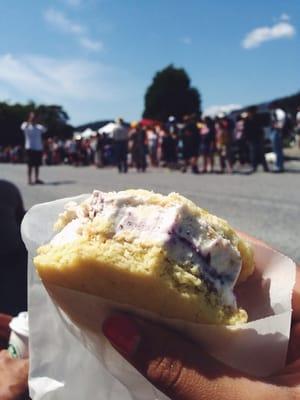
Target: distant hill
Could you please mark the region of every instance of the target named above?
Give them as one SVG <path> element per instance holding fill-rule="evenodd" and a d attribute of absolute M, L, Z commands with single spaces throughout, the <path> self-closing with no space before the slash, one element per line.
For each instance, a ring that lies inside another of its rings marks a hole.
<path fill-rule="evenodd" d="M 293 117 L 295 117 L 295 116 L 297 109 L 300 105 L 300 91 L 292 95 L 279 98 L 269 101 L 262 103 L 249 105 L 238 110 L 234 111 L 230 114 L 234 116 L 238 114 L 239 114 L 244 111 L 247 111 L 248 108 L 252 106 L 257 106 L 259 111 L 260 112 L 265 113 L 263 112 L 268 112 L 269 108 L 269 104 L 276 103 L 278 107 L 283 109 L 287 112 Z"/>
<path fill-rule="evenodd" d="M 278 105 L 278 107 L 282 108 L 289 113 L 294 117 L 296 113 L 297 107 L 299 107 L 300 105 L 300 91 L 296 93 L 296 94 L 280 98 L 276 99 L 275 100 L 275 101 Z"/>
<path fill-rule="evenodd" d="M 111 120 L 105 120 L 92 122 L 88 123 L 75 127 L 74 128 L 75 131 L 78 132 L 82 132 L 86 129 L 89 128 L 95 131 L 96 131 L 105 125 L 111 122 L 113 122 L 112 118 Z"/>

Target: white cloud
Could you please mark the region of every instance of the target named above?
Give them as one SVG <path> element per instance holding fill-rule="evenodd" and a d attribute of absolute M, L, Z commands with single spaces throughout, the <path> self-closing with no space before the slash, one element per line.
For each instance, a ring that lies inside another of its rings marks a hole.
<path fill-rule="evenodd" d="M 16 56 L 8 53 L 0 55 L 0 94 L 5 94 L 5 99 L 16 101 L 26 101 L 30 99 L 40 102 L 62 104 L 72 114 L 72 121 L 84 122 L 83 117 L 97 119 L 96 109 L 105 117 L 111 117 L 124 114 L 127 108 L 133 110 L 132 104 L 137 103 L 137 99 L 142 98 L 142 94 L 138 88 L 143 86 L 134 77 L 129 76 L 127 72 L 114 67 L 97 62 L 93 62 L 82 59 L 71 59 L 59 60 L 45 56 L 31 55 Z"/>
<path fill-rule="evenodd" d="M 85 28 L 81 25 L 77 23 L 75 23 L 68 19 L 62 12 L 53 9 L 49 9 L 45 12 L 44 16 L 47 22 L 48 22 L 57 28 L 64 32 L 71 34 L 79 35 L 84 33 L 85 32 Z"/>
<path fill-rule="evenodd" d="M 80 43 L 82 46 L 88 50 L 93 51 L 98 51 L 103 49 L 103 43 L 100 41 L 98 41 L 92 40 L 86 37 L 82 37 L 81 39 L 80 37 Z"/>
<path fill-rule="evenodd" d="M 288 14 L 284 13 L 282 13 L 279 18 L 279 20 L 284 21 L 288 21 L 290 20 L 290 16 Z"/>
<path fill-rule="evenodd" d="M 186 36 L 184 38 L 183 36 L 180 40 L 183 44 L 188 45 L 190 45 L 192 43 L 192 39 L 190 37 Z"/>
<path fill-rule="evenodd" d="M 235 110 L 242 108 L 242 105 L 238 104 L 228 104 L 224 105 L 213 105 L 205 109 L 203 114 L 205 115 L 203 116 L 209 116 L 214 117 L 222 113 L 227 114 Z"/>
<path fill-rule="evenodd" d="M 117 94 L 120 79 L 116 79 L 116 86 L 110 86 L 115 78 L 114 73 L 120 76 L 121 71 L 117 70 L 112 67 L 106 66 L 98 62 L 92 62 L 80 59 L 66 60 L 59 60 L 48 57 L 32 55 L 27 55 L 19 57 L 9 54 L 5 54 L 0 57 L 0 82 L 21 92 L 29 96 L 34 95 L 43 100 L 55 100 L 55 98 L 71 98 L 75 97 L 80 100 L 89 99 L 103 99 L 108 101 Z"/>
<path fill-rule="evenodd" d="M 296 29 L 291 23 L 282 21 L 269 27 L 268 26 L 262 27 L 257 28 L 252 31 L 248 33 L 242 42 L 242 48 L 248 49 L 258 47 L 263 43 L 267 41 L 279 39 L 284 38 L 292 38 L 296 33 Z"/>
<path fill-rule="evenodd" d="M 63 13 L 57 10 L 53 9 L 49 9 L 44 13 L 44 17 L 47 22 L 56 28 L 65 33 L 72 35 L 77 39 L 79 44 L 84 48 L 91 51 L 99 51 L 103 49 L 103 43 L 98 40 L 94 40 L 88 37 L 87 32 L 87 28 L 83 25 L 75 22 L 66 17 Z"/>

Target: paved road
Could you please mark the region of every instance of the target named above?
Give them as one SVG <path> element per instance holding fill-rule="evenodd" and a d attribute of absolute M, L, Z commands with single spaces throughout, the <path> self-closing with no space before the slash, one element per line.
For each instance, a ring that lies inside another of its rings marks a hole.
<path fill-rule="evenodd" d="M 115 169 L 98 170 L 93 167 L 81 167 L 77 168 L 66 166 L 43 167 L 40 173 L 46 184 L 42 186 L 26 186 L 25 165 L 12 165 L 0 164 L 0 178 L 9 180 L 15 183 L 21 191 L 27 208 L 37 203 L 77 194 L 90 192 L 95 188 L 103 190 L 119 190 L 129 188 L 144 188 L 165 193 L 172 191 L 177 191 L 193 200 L 199 205 L 228 220 L 233 226 L 265 241 L 300 262 L 300 163 L 295 161 L 288 164 L 289 172 L 282 174 L 267 174 L 260 172 L 253 175 L 243 175 L 239 174 L 227 175 L 200 175 L 182 174 L 177 171 L 171 172 L 163 169 L 151 170 L 145 174 L 141 174 L 131 171 L 126 175 L 119 175 Z"/>

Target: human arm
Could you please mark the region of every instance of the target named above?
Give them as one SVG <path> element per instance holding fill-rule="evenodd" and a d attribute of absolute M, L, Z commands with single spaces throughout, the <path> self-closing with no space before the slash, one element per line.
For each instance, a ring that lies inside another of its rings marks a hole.
<path fill-rule="evenodd" d="M 22 400 L 28 399 L 28 377 L 29 363 L 28 359 L 13 359 L 10 355 L 5 349 L 0 352 L 0 400 Z"/>
<path fill-rule="evenodd" d="M 23 122 L 21 125 L 20 129 L 21 127 L 21 131 L 22 129 L 24 131 L 26 128 L 28 124 L 27 122 Z"/>
<path fill-rule="evenodd" d="M 29 361 L 24 359 L 18 359 L 12 358 L 6 349 L 7 348 L 10 332 L 9 324 L 12 318 L 11 316 L 4 314 L 0 314 L 0 400 L 17 400 L 28 399 L 28 379 Z"/>

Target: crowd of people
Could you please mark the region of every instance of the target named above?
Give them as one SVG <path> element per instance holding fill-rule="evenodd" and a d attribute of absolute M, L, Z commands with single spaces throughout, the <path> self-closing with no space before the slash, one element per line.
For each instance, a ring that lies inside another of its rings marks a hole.
<path fill-rule="evenodd" d="M 249 165 L 254 173 L 260 164 L 266 172 L 269 168 L 265 156 L 265 152 L 275 152 L 275 172 L 284 172 L 283 140 L 289 141 L 293 136 L 299 145 L 300 130 L 300 106 L 293 123 L 289 115 L 272 103 L 268 114 L 264 114 L 264 118 L 257 111 L 256 107 L 251 107 L 246 112 L 236 115 L 234 119 L 225 115 L 219 115 L 213 119 L 207 116 L 201 119 L 193 115 L 185 117 L 183 122 L 179 123 L 172 115 L 165 124 L 150 122 L 146 124 L 140 123 L 125 124 L 121 118 L 116 120 L 114 129 L 108 133 L 96 133 L 87 139 L 77 134 L 73 139 L 63 140 L 56 137 L 45 139 L 38 144 L 41 160 L 31 159 L 30 164 L 46 165 L 69 164 L 75 166 L 85 166 L 93 164 L 99 168 L 111 165 L 117 165 L 119 172 L 127 172 L 129 167 L 134 167 L 140 172 L 145 172 L 147 166 L 158 167 L 168 167 L 172 169 L 179 169 L 183 172 L 190 170 L 194 173 L 202 173 L 218 171 L 231 173 L 234 169 Z M 33 156 L 29 137 L 32 133 L 31 125 L 35 116 L 31 113 L 30 119 L 21 126 L 26 138 L 25 150 L 20 146 L 0 148 L 0 162 L 24 162 Z M 42 125 L 34 123 L 35 131 L 42 134 L 47 130 Z"/>
<path fill-rule="evenodd" d="M 292 124 L 292 118 L 275 104 L 271 104 L 269 113 L 262 118 L 255 107 L 251 107 L 247 111 L 236 116 L 235 120 L 225 115 L 220 115 L 213 119 L 207 116 L 201 120 L 194 115 L 184 117 L 183 123 L 177 123 L 174 117 L 170 117 L 166 124 L 152 124 L 145 126 L 141 123 L 133 123 L 129 129 L 120 118 L 112 132 L 111 141 L 113 161 L 118 166 L 119 172 L 127 172 L 128 164 L 136 167 L 137 171 L 144 172 L 149 164 L 154 167 L 161 166 L 180 169 L 183 173 L 189 169 L 194 173 L 203 173 L 215 171 L 215 158 L 219 158 L 219 166 L 218 171 L 231 173 L 235 164 L 240 166 L 251 165 L 251 171 L 255 172 L 260 163 L 265 171 L 269 170 L 265 155 L 267 151 L 275 153 L 275 172 L 284 172 L 283 144 L 284 140 L 289 141 L 294 134 L 299 137 L 300 133 L 300 107 L 296 117 L 296 123 Z M 105 141 L 99 135 L 96 146 L 97 160 L 101 160 L 98 165 L 105 165 Z"/>

